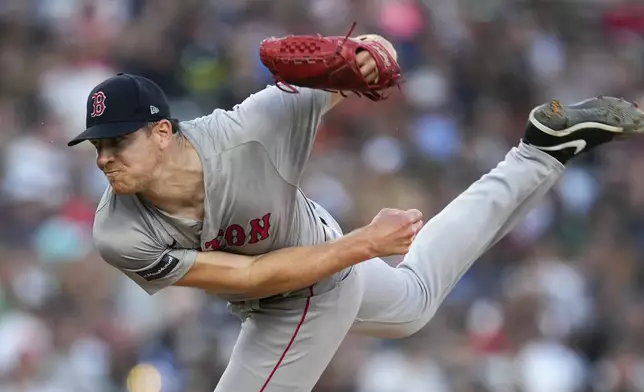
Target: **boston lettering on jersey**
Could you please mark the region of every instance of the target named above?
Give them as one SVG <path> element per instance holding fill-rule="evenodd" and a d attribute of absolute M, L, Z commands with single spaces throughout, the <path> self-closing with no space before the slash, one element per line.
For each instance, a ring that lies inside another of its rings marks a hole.
<path fill-rule="evenodd" d="M 252 244 L 265 240 L 269 237 L 270 221 L 271 213 L 267 213 L 261 218 L 252 219 L 249 223 L 250 229 L 248 234 L 242 225 L 232 224 L 223 229 L 219 229 L 217 237 L 209 241 L 205 242 L 203 251 L 209 251 L 222 249 L 228 246 L 241 246 L 247 243 Z"/>

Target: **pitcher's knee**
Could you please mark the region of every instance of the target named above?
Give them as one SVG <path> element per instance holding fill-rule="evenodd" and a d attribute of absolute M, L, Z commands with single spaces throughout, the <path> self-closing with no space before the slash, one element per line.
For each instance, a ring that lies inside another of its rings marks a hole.
<path fill-rule="evenodd" d="M 387 323 L 372 321 L 366 321 L 356 322 L 352 328 L 351 333 L 382 339 L 401 339 L 409 337 L 420 331 L 424 327 L 428 324 L 432 317 L 430 314 L 423 314 L 420 318 L 407 322 Z"/>
<path fill-rule="evenodd" d="M 406 338 L 411 336 L 415 334 L 425 327 L 431 320 L 435 312 L 424 312 L 419 319 L 413 321 L 400 326 L 398 333 L 397 339 Z"/>
<path fill-rule="evenodd" d="M 441 302 L 435 296 L 430 287 L 428 287 L 429 283 L 423 280 L 414 269 L 406 265 L 400 265 L 399 271 L 407 275 L 408 289 L 407 287 L 409 301 L 407 302 L 411 307 L 411 311 L 408 315 L 410 321 L 401 324 L 399 330 L 399 334 L 398 338 L 402 338 L 410 336 L 416 333 L 426 325 L 435 315 Z"/>

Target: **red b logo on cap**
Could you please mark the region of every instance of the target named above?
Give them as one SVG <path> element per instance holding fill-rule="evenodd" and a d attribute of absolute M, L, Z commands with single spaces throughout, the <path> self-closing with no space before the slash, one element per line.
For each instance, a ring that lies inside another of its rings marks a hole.
<path fill-rule="evenodd" d="M 93 110 L 91 114 L 91 117 L 96 117 L 101 116 L 104 112 L 106 107 L 105 102 L 106 97 L 104 93 L 100 91 L 95 93 L 92 96 L 93 106 Z"/>

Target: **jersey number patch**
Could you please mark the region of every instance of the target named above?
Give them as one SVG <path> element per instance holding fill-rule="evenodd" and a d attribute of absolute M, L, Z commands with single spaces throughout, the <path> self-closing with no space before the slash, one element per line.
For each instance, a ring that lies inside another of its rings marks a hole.
<path fill-rule="evenodd" d="M 106 108 L 105 102 L 106 98 L 105 94 L 101 91 L 97 92 L 92 95 L 93 109 L 91 115 L 91 117 L 96 117 L 101 116 L 104 112 Z"/>

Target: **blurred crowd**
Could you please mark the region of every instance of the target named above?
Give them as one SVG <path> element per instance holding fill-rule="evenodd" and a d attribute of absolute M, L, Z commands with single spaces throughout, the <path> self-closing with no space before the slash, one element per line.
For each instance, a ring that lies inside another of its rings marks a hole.
<path fill-rule="evenodd" d="M 530 108 L 553 97 L 568 104 L 595 95 L 622 96 L 633 101 L 644 97 L 644 2 L 609 0 L 1 0 L 0 11 L 0 392 L 207 392 L 215 389 L 238 331 L 240 321 L 228 313 L 224 303 L 196 290 L 172 288 L 150 297 L 98 257 L 92 246 L 91 230 L 94 208 L 107 183 L 95 167 L 91 145 L 69 150 L 65 143 L 84 128 L 85 102 L 91 87 L 117 72 L 136 73 L 153 79 L 167 92 L 175 116 L 184 120 L 209 113 L 215 108 L 229 108 L 272 81 L 257 56 L 263 37 L 314 33 L 342 35 L 357 21 L 355 34 L 378 33 L 390 39 L 397 48 L 406 83 L 384 103 L 352 97 L 325 117 L 302 187 L 309 196 L 328 209 L 347 231 L 367 223 L 383 207 L 418 208 L 430 217 L 503 158 L 519 140 Z M 349 336 L 317 386 L 315 392 L 573 392 L 644 391 L 644 184 L 644 140 L 619 141 L 575 162 L 545 200 L 510 235 L 481 258 L 454 289 L 433 321 L 419 335 L 399 341 L 385 341 Z"/>

